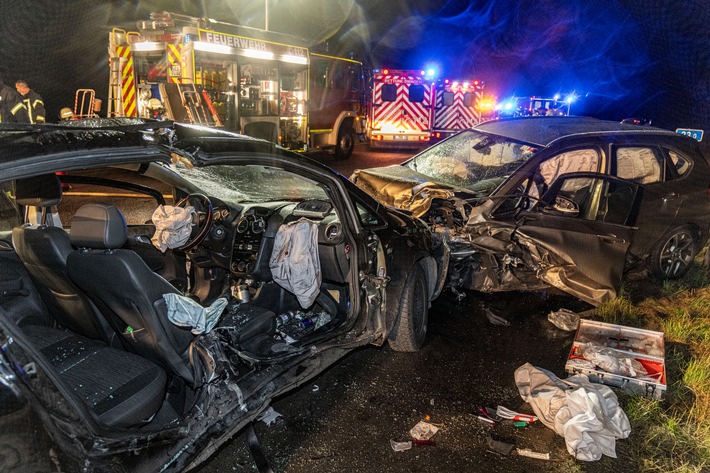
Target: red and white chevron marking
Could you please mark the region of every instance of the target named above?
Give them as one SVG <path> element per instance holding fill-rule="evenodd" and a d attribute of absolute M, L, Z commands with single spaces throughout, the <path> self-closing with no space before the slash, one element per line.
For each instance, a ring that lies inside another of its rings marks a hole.
<path fill-rule="evenodd" d="M 409 102 L 409 85 L 405 83 L 398 83 L 396 91 L 396 100 L 392 102 L 382 102 L 382 83 L 376 83 L 374 90 L 373 103 L 380 104 L 378 107 L 373 107 L 373 122 L 383 128 L 395 128 L 399 130 L 420 132 L 431 129 L 430 114 L 432 95 L 431 87 L 426 84 L 421 84 L 425 86 L 424 98 L 424 102 Z"/>
<path fill-rule="evenodd" d="M 437 94 L 437 102 L 435 108 L 433 130 L 461 130 L 470 128 L 478 124 L 481 120 L 481 114 L 472 106 L 467 108 L 464 104 L 464 90 L 458 90 L 454 92 L 454 100 L 452 105 L 444 106 L 443 101 L 443 94 Z M 481 96 L 478 92 L 475 100 L 480 100 Z"/>

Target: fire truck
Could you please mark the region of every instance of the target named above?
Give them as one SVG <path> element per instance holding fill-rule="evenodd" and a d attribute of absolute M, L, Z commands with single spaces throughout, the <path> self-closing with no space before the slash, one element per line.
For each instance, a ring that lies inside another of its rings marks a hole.
<path fill-rule="evenodd" d="M 478 80 L 463 81 L 444 79 L 438 79 L 435 85 L 435 104 L 433 114 L 432 136 L 434 140 L 442 139 L 459 131 L 473 127 L 482 121 L 482 117 L 492 108 L 492 102 L 485 100 L 483 95 L 484 83 Z"/>
<path fill-rule="evenodd" d="M 425 71 L 413 70 L 401 70 L 375 69 L 372 75 L 372 98 L 369 129 L 370 147 L 375 148 L 385 147 L 410 148 L 418 148 L 428 144 L 430 140 L 433 114 L 434 86 L 434 77 Z"/>
<path fill-rule="evenodd" d="M 364 136 L 366 123 L 366 92 L 362 62 L 312 53 L 304 42 L 283 34 L 166 12 L 152 13 L 149 21 L 139 21 L 135 33 L 114 27 L 109 36 L 110 80 L 107 116 L 152 117 L 223 128 L 272 141 L 288 149 L 304 152 L 313 147 L 329 151 L 342 158 L 350 157 L 356 135 Z M 215 31 L 215 24 L 226 31 Z"/>

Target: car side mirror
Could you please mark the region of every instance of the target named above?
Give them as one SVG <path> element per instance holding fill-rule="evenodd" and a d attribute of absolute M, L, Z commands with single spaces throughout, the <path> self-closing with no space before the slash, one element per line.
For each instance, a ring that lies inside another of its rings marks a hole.
<path fill-rule="evenodd" d="M 580 212 L 578 204 L 572 200 L 561 196 L 556 196 L 554 204 L 541 206 L 541 212 L 548 215 L 560 215 L 573 218 L 579 216 Z"/>

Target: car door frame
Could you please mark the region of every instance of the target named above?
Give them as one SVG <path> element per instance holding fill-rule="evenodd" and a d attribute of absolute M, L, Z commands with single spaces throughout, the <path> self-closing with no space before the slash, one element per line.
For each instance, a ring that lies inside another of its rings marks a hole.
<path fill-rule="evenodd" d="M 641 185 L 606 174 L 596 173 L 570 173 L 561 176 L 553 182 L 541 199 L 528 210 L 521 210 L 516 219 L 516 227 L 513 238 L 531 257 L 538 270 L 538 276 L 546 282 L 595 306 L 618 295 L 626 259 L 626 255 L 638 228 L 633 225 L 643 192 Z M 616 183 L 632 189 L 633 197 L 629 205 L 627 217 L 623 224 L 584 219 L 576 215 L 555 210 L 553 204 L 564 183 L 570 180 L 581 178 L 600 180 L 606 183 Z"/>

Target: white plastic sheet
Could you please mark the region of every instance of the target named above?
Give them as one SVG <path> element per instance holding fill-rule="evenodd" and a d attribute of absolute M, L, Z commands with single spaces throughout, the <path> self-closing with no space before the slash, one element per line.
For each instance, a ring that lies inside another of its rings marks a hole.
<path fill-rule="evenodd" d="M 186 296 L 175 293 L 167 293 L 162 295 L 167 304 L 168 316 L 169 320 L 176 325 L 183 327 L 191 327 L 193 334 L 197 335 L 210 332 L 217 322 L 228 302 L 226 298 L 218 298 L 209 307 L 204 307 L 194 300 Z"/>
<path fill-rule="evenodd" d="M 191 235 L 193 218 L 195 214 L 195 210 L 193 206 L 180 207 L 165 205 L 160 205 L 154 212 L 152 216 L 152 220 L 155 226 L 155 233 L 151 240 L 154 246 L 164 253 L 169 248 L 180 247 L 186 243 Z"/>
<path fill-rule="evenodd" d="M 322 276 L 318 251 L 318 224 L 303 218 L 297 221 L 281 226 L 277 232 L 269 265 L 275 282 L 296 296 L 302 308 L 308 308 L 313 304 L 320 290 Z"/>
<path fill-rule="evenodd" d="M 550 372 L 527 363 L 515 370 L 515 381 L 522 398 L 530 404 L 541 422 L 565 438 L 568 452 L 579 460 L 588 461 L 599 460 L 603 454 L 615 458 L 615 439 L 627 438 L 630 433 L 630 424 L 627 417 L 619 405 L 617 397 L 608 386 L 590 383 L 586 375 L 579 375 L 568 378 L 563 381 Z"/>

